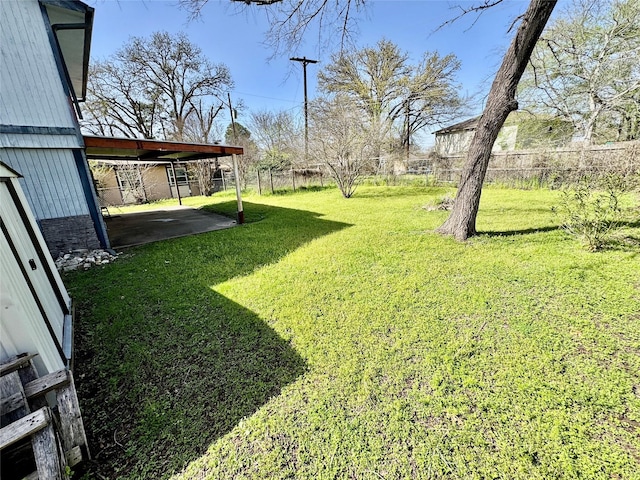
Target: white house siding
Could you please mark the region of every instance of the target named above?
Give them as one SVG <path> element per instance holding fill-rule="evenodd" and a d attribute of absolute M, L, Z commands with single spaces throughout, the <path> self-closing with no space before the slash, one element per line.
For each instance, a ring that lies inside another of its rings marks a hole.
<path fill-rule="evenodd" d="M 31 134 L 2 133 L 0 130 L 0 148 L 34 148 L 34 144 L 42 148 L 52 148 L 69 149 L 78 148 L 78 139 L 76 135 Z"/>
<path fill-rule="evenodd" d="M 2 156 L 4 162 L 24 176 L 20 181 L 30 205 L 37 219 L 41 220 L 46 219 L 84 215 L 90 215 L 72 151 L 63 149 L 4 149 Z M 55 178 L 55 182 L 50 181 Z"/>
<path fill-rule="evenodd" d="M 69 100 L 65 94 L 40 7 L 36 0 L 0 0 L 0 17 L 2 21 L 0 32 L 0 102 L 0 123 L 6 125 L 29 126 L 76 127 L 75 120 Z M 75 147 L 81 148 L 80 139 L 76 139 Z M 38 143 L 31 147 L 39 147 Z"/>
<path fill-rule="evenodd" d="M 458 131 L 441 134 L 436 134 L 435 147 L 436 153 L 442 156 L 456 155 L 467 151 L 468 149 L 474 134 L 474 130 L 461 130 L 463 131 Z"/>
<path fill-rule="evenodd" d="M 436 133 L 435 148 L 436 153 L 444 157 L 451 156 L 456 156 L 467 152 L 475 133 L 475 129 L 469 129 L 437 134 Z M 512 125 L 501 129 L 492 149 L 493 152 L 500 151 L 511 151 L 515 149 L 518 129 L 518 125 Z"/>
<path fill-rule="evenodd" d="M 89 171 L 82 153 L 84 146 L 71 101 L 64 88 L 65 81 L 61 75 L 50 39 L 48 29 L 38 0 L 0 0 L 0 17 L 2 21 L 0 36 L 0 155 L 4 162 L 23 175 L 20 182 L 50 250 L 54 256 L 61 252 L 79 248 L 99 248 L 101 244 L 98 235 L 102 235 L 107 247 L 106 232 L 97 208 L 97 201 L 91 191 Z"/>

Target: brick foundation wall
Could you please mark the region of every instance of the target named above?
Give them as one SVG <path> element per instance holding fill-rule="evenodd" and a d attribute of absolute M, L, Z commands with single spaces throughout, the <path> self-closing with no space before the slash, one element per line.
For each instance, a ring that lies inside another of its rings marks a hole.
<path fill-rule="evenodd" d="M 83 215 L 81 216 L 65 217 L 50 219 L 44 219 L 39 221 L 41 229 L 49 250 L 54 259 L 61 253 L 65 253 L 77 249 L 95 249 L 100 248 L 100 243 L 98 239 L 92 219 L 89 215 Z"/>

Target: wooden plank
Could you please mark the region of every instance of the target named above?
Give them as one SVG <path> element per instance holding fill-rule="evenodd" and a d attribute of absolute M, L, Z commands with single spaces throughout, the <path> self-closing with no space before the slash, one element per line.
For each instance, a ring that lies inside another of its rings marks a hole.
<path fill-rule="evenodd" d="M 69 384 L 57 391 L 57 397 L 58 411 L 60 419 L 60 433 L 64 451 L 70 450 L 74 447 L 79 446 L 85 452 L 88 459 L 91 459 L 78 400 L 74 382 L 73 375 L 69 371 Z"/>
<path fill-rule="evenodd" d="M 22 384 L 25 385 L 39 378 L 39 376 L 32 359 L 28 363 L 28 364 L 18 370 L 18 373 L 20 377 Z M 28 399 L 28 405 L 31 411 L 35 411 L 45 406 L 49 406 L 48 405 L 45 395 L 37 397 Z"/>
<path fill-rule="evenodd" d="M 31 358 L 28 362 L 21 366 L 21 367 L 18 371 L 22 384 L 24 385 L 40 377 Z"/>
<path fill-rule="evenodd" d="M 79 447 L 81 446 L 77 446 L 66 452 L 65 451 L 65 456 L 66 462 L 69 467 L 72 467 L 83 461 L 82 449 Z"/>
<path fill-rule="evenodd" d="M 23 478 L 22 480 L 39 480 L 39 476 L 37 471 L 35 471 L 28 475 Z"/>
<path fill-rule="evenodd" d="M 15 358 L 7 362 L 0 365 L 0 376 L 3 376 L 19 369 L 38 354 L 28 354 L 24 353 L 19 355 Z"/>
<path fill-rule="evenodd" d="M 15 394 L 23 391 L 23 387 L 17 370 L 10 373 L 0 377 L 0 398 L 9 398 Z M 22 407 L 16 409 L 1 416 L 0 423 L 0 428 L 10 424 L 26 415 L 30 412 L 28 404 L 25 403 Z"/>
<path fill-rule="evenodd" d="M 60 460 L 55 433 L 53 426 L 50 422 L 43 428 L 37 432 L 32 437 L 32 445 L 39 479 L 47 479 L 63 480 L 62 471 Z"/>
<path fill-rule="evenodd" d="M 8 397 L 3 396 L 0 402 L 0 415 L 5 415 L 14 411 L 21 408 L 25 408 L 26 402 L 26 398 L 23 391 L 19 391 Z"/>
<path fill-rule="evenodd" d="M 31 399 L 37 396 L 43 395 L 55 389 L 63 387 L 69 383 L 70 375 L 66 368 L 49 374 L 30 382 L 24 386 L 24 391 L 27 398 Z"/>
<path fill-rule="evenodd" d="M 47 424 L 51 423 L 51 415 L 49 407 L 45 407 L 22 418 L 0 429 L 0 450 L 1 450 L 17 442 L 22 439 L 27 437 L 44 428 Z"/>

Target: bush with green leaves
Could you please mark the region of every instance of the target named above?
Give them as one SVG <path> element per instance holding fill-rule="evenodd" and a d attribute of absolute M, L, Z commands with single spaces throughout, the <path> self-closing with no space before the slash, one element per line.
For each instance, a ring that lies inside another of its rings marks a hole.
<path fill-rule="evenodd" d="M 613 175 L 608 175 L 604 177 L 585 177 L 572 187 L 563 188 L 560 205 L 553 207 L 554 212 L 562 219 L 562 228 L 570 234 L 580 239 L 588 250 L 595 251 L 602 249 L 611 239 L 611 235 L 621 227 L 623 213 L 620 202 L 622 196 L 626 190 L 626 183 L 622 177 Z"/>

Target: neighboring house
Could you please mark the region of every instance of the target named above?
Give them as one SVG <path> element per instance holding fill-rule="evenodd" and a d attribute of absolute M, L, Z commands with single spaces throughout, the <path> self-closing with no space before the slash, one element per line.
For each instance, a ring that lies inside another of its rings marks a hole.
<path fill-rule="evenodd" d="M 554 117 L 535 115 L 522 111 L 516 111 L 509 115 L 496 140 L 493 147 L 492 152 L 509 151 L 532 148 L 564 146 L 570 142 L 573 134 L 573 127 L 570 122 Z M 435 132 L 435 152 L 442 157 L 463 155 L 468 149 L 476 129 L 480 116 L 443 128 Z"/>
<path fill-rule="evenodd" d="M 199 173 L 204 176 L 203 182 L 199 181 L 197 169 L 189 164 L 177 164 L 173 166 L 169 162 L 145 161 L 101 160 L 93 160 L 90 164 L 99 200 L 102 207 L 106 207 L 126 204 L 143 203 L 172 198 L 184 197 L 208 194 L 200 183 L 211 185 L 211 190 L 216 191 L 216 182 L 224 171 L 228 175 L 231 169 L 226 165 L 219 165 L 216 171 L 215 161 L 205 162 L 201 166 L 205 171 Z M 177 184 L 179 191 L 175 191 Z"/>
<path fill-rule="evenodd" d="M 91 166 L 101 206 L 106 207 L 114 205 L 141 203 L 176 197 L 173 173 L 170 164 L 160 164 L 151 161 L 143 162 L 129 162 L 118 160 L 110 161 L 94 160 Z M 175 173 L 182 198 L 191 195 L 185 168 L 176 168 Z"/>
<path fill-rule="evenodd" d="M 441 156 L 446 156 L 457 155 L 467 151 L 473 137 L 479 117 L 475 117 L 441 129 L 435 132 L 435 144 L 434 149 L 437 154 Z"/>
<path fill-rule="evenodd" d="M 3 162 L 23 175 L 20 182 L 50 251 L 54 256 L 61 252 L 79 248 L 109 248 L 109 242 L 85 155 L 83 140 L 76 114 L 79 110 L 78 103 L 85 97 L 94 9 L 79 1 L 45 0 L 1 0 L 0 5 L 0 18 L 2 22 L 0 33 L 0 153 Z"/>

